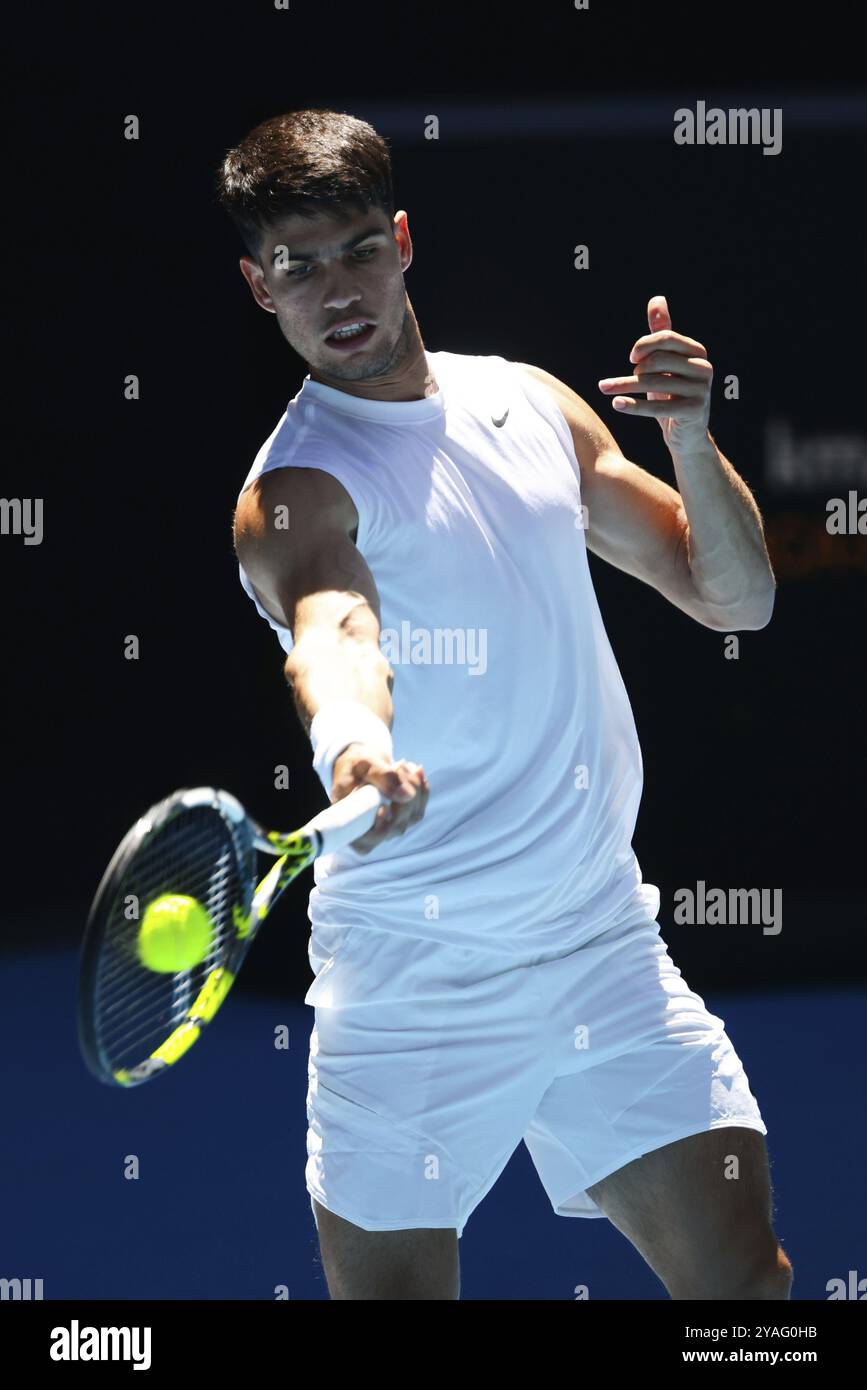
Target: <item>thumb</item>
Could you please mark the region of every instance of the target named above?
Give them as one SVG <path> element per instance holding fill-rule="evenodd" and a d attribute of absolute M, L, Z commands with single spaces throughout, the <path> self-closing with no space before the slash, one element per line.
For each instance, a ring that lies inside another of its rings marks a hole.
<path fill-rule="evenodd" d="M 647 309 L 648 322 L 651 333 L 671 328 L 671 320 L 665 296 L 658 295 L 650 298 Z M 647 391 L 647 400 L 664 400 L 669 398 L 669 393 Z M 664 430 L 664 420 L 660 418 L 660 425 Z"/>
<path fill-rule="evenodd" d="M 651 333 L 672 328 L 671 319 L 665 296 L 657 295 L 650 298 L 647 308 L 648 323 Z"/>

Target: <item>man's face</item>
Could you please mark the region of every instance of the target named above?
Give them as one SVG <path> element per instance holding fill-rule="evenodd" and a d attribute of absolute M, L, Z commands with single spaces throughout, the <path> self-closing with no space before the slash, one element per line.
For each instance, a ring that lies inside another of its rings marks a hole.
<path fill-rule="evenodd" d="M 322 380 L 361 381 L 391 372 L 407 351 L 406 323 L 408 307 L 403 274 L 413 258 L 405 211 L 396 212 L 393 224 L 381 209 L 373 208 L 366 213 L 352 212 L 342 217 L 325 211 L 313 217 L 287 216 L 267 228 L 260 252 L 260 264 L 245 256 L 240 265 L 258 304 L 275 314 L 284 337 Z M 335 340 L 329 336 L 337 326 L 358 320 L 373 325 L 354 339 Z"/>

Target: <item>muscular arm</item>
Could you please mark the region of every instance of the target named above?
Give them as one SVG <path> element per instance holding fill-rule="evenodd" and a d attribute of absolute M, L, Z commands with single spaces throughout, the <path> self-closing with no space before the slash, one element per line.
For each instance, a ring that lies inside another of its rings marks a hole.
<path fill-rule="evenodd" d="M 353 700 L 367 706 L 390 730 L 393 718 L 392 697 L 393 671 L 380 649 L 380 602 L 373 576 L 351 537 L 357 533 L 358 516 L 349 494 L 337 480 L 322 470 L 285 468 L 264 474 L 241 496 L 234 520 L 235 551 L 265 611 L 292 631 L 294 645 L 284 667 L 302 723 L 308 735 L 315 713 L 332 700 Z M 379 808 L 373 827 L 351 845 L 366 854 L 385 840 L 401 835 L 423 818 L 430 790 L 423 767 L 401 760 L 398 764 L 378 746 L 352 741 L 333 762 L 332 799 L 337 800 L 365 782 L 376 786 L 391 802 Z M 276 515 L 288 515 L 288 530 L 274 526 Z"/>
<path fill-rule="evenodd" d="M 766 549 L 760 514 L 750 491 L 726 459 L 709 443 L 705 454 L 677 467 L 681 493 L 624 457 L 606 425 L 586 402 L 566 385 L 539 367 L 521 363 L 519 367 L 553 396 L 569 426 L 581 475 L 582 502 L 588 507 L 587 548 L 614 565 L 650 585 L 680 609 L 705 626 L 727 632 L 765 627 L 773 606 L 774 580 Z"/>
<path fill-rule="evenodd" d="M 351 538 L 359 519 L 347 492 L 335 478 L 319 469 L 283 469 L 266 473 L 241 496 L 234 520 L 234 540 L 238 557 L 266 612 L 291 630 L 295 644 L 283 667 L 302 723 L 308 734 L 315 711 L 331 699 L 352 699 L 366 705 L 391 728 L 393 671 L 380 650 L 380 602 L 373 575 Z M 288 507 L 289 529 L 275 527 L 276 507 Z"/>

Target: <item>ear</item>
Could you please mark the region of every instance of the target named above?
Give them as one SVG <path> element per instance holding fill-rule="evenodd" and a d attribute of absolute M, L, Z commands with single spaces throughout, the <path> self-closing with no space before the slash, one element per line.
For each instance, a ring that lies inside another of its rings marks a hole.
<path fill-rule="evenodd" d="M 406 210 L 399 210 L 395 213 L 394 222 L 394 235 L 397 242 L 400 255 L 402 271 L 406 271 L 412 263 L 413 249 L 408 224 Z"/>
<path fill-rule="evenodd" d="M 242 274 L 249 286 L 255 300 L 258 305 L 268 312 L 275 313 L 276 311 L 265 283 L 264 271 L 257 261 L 245 255 L 238 263 Z"/>

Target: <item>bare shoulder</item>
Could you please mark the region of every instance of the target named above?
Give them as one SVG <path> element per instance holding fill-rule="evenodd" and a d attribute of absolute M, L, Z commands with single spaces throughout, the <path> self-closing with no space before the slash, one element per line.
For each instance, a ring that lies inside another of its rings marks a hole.
<path fill-rule="evenodd" d="M 241 493 L 234 517 L 233 536 L 236 555 L 262 607 L 277 621 L 288 626 L 295 637 L 299 603 L 309 595 L 322 590 L 346 589 L 370 591 L 373 603 L 377 601 L 367 566 L 354 545 L 359 518 L 353 501 L 338 479 L 321 468 L 284 467 L 263 474 Z"/>
<path fill-rule="evenodd" d="M 320 468 L 282 467 L 263 473 L 241 494 L 235 511 L 233 528 L 235 547 L 239 557 L 243 559 L 242 552 L 249 555 L 281 533 L 284 540 L 287 530 L 311 540 L 315 535 L 338 531 L 354 538 L 359 521 L 356 507 L 345 487 L 335 476 Z M 279 516 L 282 524 L 275 527 L 275 521 Z M 285 509 L 282 518 L 277 508 Z"/>
<path fill-rule="evenodd" d="M 570 429 L 578 461 L 583 472 L 592 470 L 600 456 L 607 454 L 620 455 L 621 451 L 613 435 L 594 409 L 572 388 L 545 370 L 535 365 L 519 362 L 516 366 L 539 385 L 547 389 L 554 401 L 559 407 Z"/>

